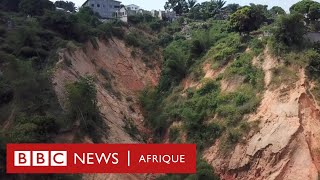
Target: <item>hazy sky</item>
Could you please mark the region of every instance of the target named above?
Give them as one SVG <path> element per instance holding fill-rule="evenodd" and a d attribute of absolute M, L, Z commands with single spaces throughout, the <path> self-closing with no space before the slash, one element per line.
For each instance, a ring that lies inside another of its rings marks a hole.
<path fill-rule="evenodd" d="M 227 3 L 237 3 L 241 5 L 246 5 L 250 3 L 260 4 L 264 4 L 269 5 L 269 9 L 270 8 L 275 5 L 283 7 L 287 12 L 289 8 L 292 4 L 293 4 L 299 1 L 300 0 L 227 0 Z M 144 9 L 148 10 L 157 9 L 155 10 L 161 9 L 165 9 L 163 8 L 166 1 L 167 0 L 118 0 L 120 1 L 124 4 L 126 5 L 129 4 L 134 4 L 138 5 Z M 86 0 L 68 0 L 66 1 L 71 1 L 75 3 L 77 6 L 81 6 L 85 1 Z M 198 2 L 202 2 L 206 0 L 198 0 Z M 320 2 L 320 0 L 315 0 L 319 2 Z M 51 0 L 54 1 L 56 0 Z"/>

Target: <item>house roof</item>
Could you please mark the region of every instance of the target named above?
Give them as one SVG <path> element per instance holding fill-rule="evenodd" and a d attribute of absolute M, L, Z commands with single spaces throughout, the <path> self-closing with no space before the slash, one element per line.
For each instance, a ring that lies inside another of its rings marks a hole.
<path fill-rule="evenodd" d="M 90 0 L 86 0 L 83 4 L 82 6 L 83 6 Z M 114 0 L 112 1 L 122 3 L 121 1 Z"/>
<path fill-rule="evenodd" d="M 83 4 L 82 7 L 86 4 L 88 4 L 86 3 L 90 0 L 86 0 Z"/>
<path fill-rule="evenodd" d="M 130 4 L 125 6 L 134 6 L 139 7 L 139 6 L 134 4 Z"/>

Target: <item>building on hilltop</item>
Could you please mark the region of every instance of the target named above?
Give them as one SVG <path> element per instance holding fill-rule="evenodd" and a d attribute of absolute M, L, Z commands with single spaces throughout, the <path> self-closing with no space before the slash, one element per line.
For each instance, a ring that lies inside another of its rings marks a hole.
<path fill-rule="evenodd" d="M 128 22 L 128 14 L 127 14 L 128 12 L 126 8 L 127 7 L 122 6 L 120 9 L 119 8 L 115 14 L 115 18 L 116 18 L 124 22 Z"/>
<path fill-rule="evenodd" d="M 161 10 L 157 11 L 158 10 L 152 10 L 151 13 L 152 16 L 161 19 L 159 20 L 170 21 L 174 21 L 178 18 L 175 12 L 174 11 L 164 10 L 166 11 Z"/>
<path fill-rule="evenodd" d="M 101 18 L 106 19 L 110 19 L 115 17 L 115 15 L 120 8 L 121 10 L 121 3 L 120 1 L 112 0 L 88 0 L 81 6 L 84 7 L 90 7 L 94 12 L 98 13 L 101 17 Z"/>
<path fill-rule="evenodd" d="M 143 13 L 143 8 L 142 10 L 139 6 L 134 4 L 129 4 L 131 5 L 127 5 L 125 6 L 127 10 L 129 16 L 130 15 L 134 15 Z"/>

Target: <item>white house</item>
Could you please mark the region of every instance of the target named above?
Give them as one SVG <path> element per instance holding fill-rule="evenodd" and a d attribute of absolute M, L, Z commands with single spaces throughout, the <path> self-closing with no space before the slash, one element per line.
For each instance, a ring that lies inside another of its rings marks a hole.
<path fill-rule="evenodd" d="M 139 6 L 134 4 L 129 4 L 131 5 L 126 5 L 127 10 L 130 11 L 136 11 L 136 12 L 141 9 L 140 8 Z"/>
<path fill-rule="evenodd" d="M 122 7 L 120 7 L 121 3 L 120 1 L 112 0 L 86 0 L 86 2 L 81 6 L 86 7 L 90 7 L 94 12 L 98 13 L 101 17 L 105 19 L 109 19 L 114 18 L 114 14 Z"/>
<path fill-rule="evenodd" d="M 121 7 L 121 8 L 117 10 L 116 14 L 116 18 L 117 18 L 124 22 L 128 22 L 128 16 L 126 7 Z"/>
<path fill-rule="evenodd" d="M 129 16 L 130 15 L 134 15 L 138 14 L 141 9 L 140 7 L 134 4 L 129 4 L 131 5 L 127 5 L 125 6 L 127 10 Z"/>

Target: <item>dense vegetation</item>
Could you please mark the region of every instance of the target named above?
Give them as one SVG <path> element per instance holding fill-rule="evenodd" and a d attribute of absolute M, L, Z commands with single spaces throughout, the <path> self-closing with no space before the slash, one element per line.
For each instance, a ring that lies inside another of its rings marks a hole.
<path fill-rule="evenodd" d="M 221 150 L 229 151 L 251 130 L 255 130 L 257 123 L 248 123 L 245 118 L 247 114 L 255 111 L 259 104 L 264 87 L 264 75 L 262 69 L 252 65 L 252 61 L 255 57 L 259 61 L 263 61 L 260 57 L 267 45 L 272 54 L 283 61 L 283 65 L 274 69 L 274 77 L 271 83 L 274 88 L 282 83 L 293 84 L 297 79 L 296 73 L 299 68 L 306 68 L 309 76 L 318 85 L 312 90 L 320 101 L 318 84 L 320 86 L 319 77 L 320 52 L 319 44 L 312 44 L 305 37 L 307 31 L 319 31 L 318 23 L 320 12 L 319 3 L 309 0 L 304 0 L 292 6 L 288 15 L 282 8 L 275 6 L 270 9 L 266 6 L 253 4 L 243 7 L 235 4 L 225 5 L 225 1 L 212 1 L 198 4 L 194 1 L 170 0 L 166 3 L 165 8 L 174 10 L 183 17 L 163 28 L 160 32 L 164 48 L 164 61 L 159 86 L 155 88 L 147 88 L 142 93 L 140 99 L 148 120 L 146 124 L 154 130 L 154 139 L 161 142 L 167 133 L 170 142 L 176 143 L 187 142 L 196 143 L 200 151 L 208 146 L 212 145 L 217 138 L 221 137 Z M 211 68 L 217 70 L 226 66 L 225 71 L 213 80 L 203 79 L 203 62 L 211 64 Z M 222 84 L 229 81 L 240 81 L 241 85 L 231 92 L 222 91 Z M 200 86 L 186 89 L 181 81 L 186 78 L 191 79 L 196 82 L 201 82 Z M 190 178 L 171 175 L 163 178 L 176 179 Z M 187 28 L 187 32 L 181 30 Z"/>
<path fill-rule="evenodd" d="M 129 23 L 114 21 L 102 23 L 99 18 L 90 8 L 82 8 L 77 12 L 72 2 L 58 1 L 54 4 L 47 0 L 3 0 L 0 5 L 0 122 L 3 127 L 0 136 L 0 178 L 16 179 L 16 176 L 4 177 L 5 167 L 5 144 L 10 142 L 19 143 L 30 142 L 41 143 L 54 142 L 54 138 L 59 132 L 72 129 L 76 123 L 79 142 L 87 135 L 97 144 L 106 136 L 108 128 L 100 115 L 96 97 L 96 91 L 93 77 L 83 77 L 66 87 L 68 94 L 68 111 L 62 110 L 54 93 L 51 80 L 52 70 L 58 59 L 56 51 L 60 48 L 66 48 L 71 51 L 75 47 L 81 47 L 83 43 L 90 42 L 97 49 L 96 37 L 107 41 L 113 38 L 121 39 L 131 48 L 133 57 L 139 53 L 146 55 L 144 60 L 147 66 L 153 67 L 152 57 L 159 57 L 162 50 L 164 58 L 159 86 L 153 88 L 149 87 L 141 92 L 140 99 L 147 120 L 145 124 L 153 130 L 155 142 L 162 142 L 167 133 L 171 143 L 196 143 L 200 154 L 207 147 L 213 144 L 217 138 L 221 138 L 223 152 L 230 150 L 246 136 L 247 132 L 255 128 L 256 124 L 247 122 L 245 118 L 247 114 L 254 112 L 259 105 L 264 88 L 263 71 L 252 63 L 253 59 L 259 59 L 267 45 L 274 56 L 278 57 L 283 64 L 273 70 L 275 75 L 271 82 L 273 87 L 283 83 L 292 84 L 297 78 L 296 73 L 298 68 L 306 68 L 308 76 L 317 86 L 312 90 L 320 102 L 320 45 L 308 42 L 304 37 L 307 31 L 319 31 L 320 3 L 309 0 L 303 0 L 292 6 L 288 15 L 281 7 L 276 6 L 269 9 L 266 5 L 252 4 L 242 7 L 237 4 L 227 4 L 222 0 L 207 1 L 200 4 L 193 0 L 169 0 L 164 7 L 182 16 L 173 22 L 162 21 L 145 13 L 129 17 Z M 219 179 L 214 175 L 213 168 L 198 157 L 196 175 L 170 175 L 159 178 L 161 179 Z M 224 72 L 212 79 L 204 79 L 203 64 L 209 64 L 211 69 L 218 70 L 225 68 Z M 129 118 L 124 127 L 131 136 L 136 137 L 138 131 Z M 29 178 L 53 179 L 80 178 L 77 176 L 54 176 L 42 175 Z M 233 81 L 239 82 L 239 86 L 229 92 L 222 85 Z M 182 81 L 186 78 L 194 82 L 199 82 L 198 86 L 184 87 Z M 106 83 L 105 88 L 111 93 L 118 96 L 110 84 Z M 98 72 L 108 79 L 113 78 L 102 69 Z M 56 6 L 71 12 L 56 11 Z"/>

